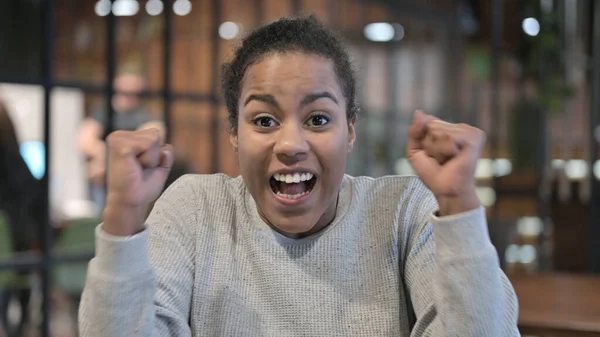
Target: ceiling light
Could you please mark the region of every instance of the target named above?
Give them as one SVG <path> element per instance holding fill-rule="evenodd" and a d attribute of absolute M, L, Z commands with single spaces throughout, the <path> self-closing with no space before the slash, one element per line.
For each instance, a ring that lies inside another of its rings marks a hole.
<path fill-rule="evenodd" d="M 519 258 L 519 262 L 524 263 L 522 264 L 527 264 L 531 263 L 535 261 L 537 257 L 537 251 L 535 247 L 531 245 L 528 244 L 526 245 L 521 246 L 520 251 Z"/>
<path fill-rule="evenodd" d="M 364 34 L 367 39 L 371 41 L 380 42 L 384 42 L 391 41 L 394 37 L 395 33 L 394 28 L 391 24 L 383 22 L 378 23 L 372 23 L 365 26 L 364 30 Z"/>
<path fill-rule="evenodd" d="M 496 193 L 494 189 L 490 187 L 477 187 L 476 189 L 476 193 L 483 207 L 490 207 L 494 205 L 496 201 Z"/>
<path fill-rule="evenodd" d="M 499 158 L 494 160 L 493 167 L 494 174 L 496 177 L 500 177 L 509 175 L 512 171 L 512 164 L 510 160 L 506 158 Z"/>
<path fill-rule="evenodd" d="M 402 25 L 397 23 L 393 23 L 392 25 L 394 29 L 394 35 L 393 40 L 395 41 L 399 41 L 403 39 L 405 35 L 405 31 L 403 26 Z"/>
<path fill-rule="evenodd" d="M 164 8 L 164 7 L 163 3 L 159 0 L 150 0 L 146 3 L 145 7 L 146 11 L 149 15 L 154 16 L 161 14 Z"/>
<path fill-rule="evenodd" d="M 517 220 L 517 230 L 518 234 L 522 236 L 535 237 L 541 234 L 544 226 L 543 221 L 538 217 L 523 217 Z"/>
<path fill-rule="evenodd" d="M 139 3 L 134 0 L 118 0 L 113 3 L 112 8 L 113 14 L 116 16 L 132 16 L 137 14 L 139 10 Z"/>
<path fill-rule="evenodd" d="M 189 14 L 190 13 L 192 9 L 192 5 L 190 1 L 188 0 L 176 0 L 174 4 L 173 5 L 173 9 L 174 13 L 180 16 L 184 16 Z"/>
<path fill-rule="evenodd" d="M 522 23 L 522 28 L 525 33 L 530 36 L 536 36 L 539 34 L 540 30 L 540 25 L 537 19 L 533 18 L 534 17 L 530 17 L 525 19 L 524 19 Z"/>
<path fill-rule="evenodd" d="M 555 169 L 559 170 L 564 168 L 565 164 L 565 161 L 562 159 L 553 159 L 552 162 L 552 168 Z"/>
<path fill-rule="evenodd" d="M 396 174 L 401 175 L 411 175 L 415 174 L 415 173 L 410 162 L 407 158 L 401 158 L 396 161 L 394 167 Z"/>
<path fill-rule="evenodd" d="M 99 16 L 107 16 L 110 12 L 111 8 L 111 4 L 110 0 L 99 0 L 95 5 L 95 9 L 94 7 L 95 13 Z"/>
<path fill-rule="evenodd" d="M 238 24 L 228 21 L 229 22 L 225 22 L 220 25 L 218 31 L 221 38 L 228 40 L 234 39 L 239 34 L 241 30 Z"/>
<path fill-rule="evenodd" d="M 566 162 L 565 168 L 565 172 L 568 178 L 572 180 L 579 180 L 585 178 L 588 172 L 588 165 L 586 161 L 579 159 L 571 160 Z"/>
<path fill-rule="evenodd" d="M 493 175 L 493 166 L 492 168 L 493 161 L 490 159 L 486 158 L 482 158 L 477 161 L 476 171 L 475 175 L 477 179 L 488 179 L 492 177 Z"/>

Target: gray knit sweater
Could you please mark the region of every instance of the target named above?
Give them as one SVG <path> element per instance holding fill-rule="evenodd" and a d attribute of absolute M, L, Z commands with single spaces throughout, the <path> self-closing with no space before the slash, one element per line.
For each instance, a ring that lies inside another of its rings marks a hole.
<path fill-rule="evenodd" d="M 147 222 L 147 230 L 130 238 L 111 237 L 97 228 L 96 257 L 90 262 L 87 280 L 80 308 L 80 332 L 83 337 L 110 336 L 401 336 L 449 336 L 472 337 L 520 336 L 516 326 L 518 308 L 513 288 L 499 267 L 498 256 L 488 237 L 483 208 L 448 217 L 435 217 L 436 203 L 431 194 L 416 177 L 355 178 L 346 176 L 340 192 L 336 219 L 320 233 L 300 239 L 291 239 L 278 234 L 262 221 L 242 179 L 218 175 L 187 175 L 172 185 L 157 202 Z"/>

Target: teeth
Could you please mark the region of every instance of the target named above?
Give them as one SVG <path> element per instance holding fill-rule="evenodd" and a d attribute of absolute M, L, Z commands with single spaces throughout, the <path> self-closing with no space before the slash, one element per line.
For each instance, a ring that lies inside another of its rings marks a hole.
<path fill-rule="evenodd" d="M 289 199 L 293 200 L 301 197 L 309 193 L 310 192 L 306 191 L 304 192 L 299 194 L 293 195 L 284 194 L 278 191 L 276 194 L 279 196 Z"/>
<path fill-rule="evenodd" d="M 298 183 L 302 181 L 307 181 L 313 178 L 314 174 L 307 172 L 301 172 L 303 173 L 285 174 L 276 174 L 272 177 L 278 181 L 288 183 Z"/>

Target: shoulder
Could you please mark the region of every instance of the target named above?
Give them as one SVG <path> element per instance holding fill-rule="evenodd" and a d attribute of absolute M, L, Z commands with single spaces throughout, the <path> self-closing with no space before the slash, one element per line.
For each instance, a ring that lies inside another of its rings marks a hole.
<path fill-rule="evenodd" d="M 426 218 L 430 214 L 437 208 L 437 203 L 432 193 L 417 176 L 411 175 L 390 175 L 375 178 L 364 176 L 356 177 L 346 176 L 345 182 L 351 186 L 355 206 L 356 205 L 371 205 L 371 207 L 392 209 L 395 210 L 395 216 L 401 216 L 405 218 L 410 218 L 414 220 Z"/>
<path fill-rule="evenodd" d="M 388 175 L 375 178 L 374 177 L 362 176 L 357 177 L 347 176 L 345 180 L 347 183 L 351 184 L 353 189 L 356 194 L 379 198 L 409 196 L 416 198 L 428 198 L 431 193 L 418 177 L 413 175 Z"/>
<path fill-rule="evenodd" d="M 99 121 L 103 121 L 107 112 L 106 111 L 102 106 L 99 105 L 94 107 L 88 117 Z"/>
<path fill-rule="evenodd" d="M 179 223 L 183 230 L 196 232 L 200 224 L 209 224 L 208 218 L 214 220 L 213 222 L 222 221 L 227 221 L 227 215 L 232 213 L 225 209 L 234 209 L 241 204 L 243 187 L 243 183 L 240 178 L 232 178 L 223 174 L 187 174 L 180 177 L 168 187 L 156 202 L 152 211 L 149 225 L 161 224 L 170 219 Z"/>
<path fill-rule="evenodd" d="M 138 121 L 147 121 L 152 120 L 151 115 L 150 111 L 144 108 L 141 108 L 129 114 L 129 117 Z M 153 119 L 155 120 L 159 120 L 160 119 Z"/>
<path fill-rule="evenodd" d="M 181 212 L 199 214 L 198 211 L 205 216 L 209 216 L 215 212 L 219 213 L 226 209 L 234 209 L 243 204 L 245 192 L 245 186 L 241 177 L 231 177 L 221 173 L 215 174 L 186 174 L 179 178 L 168 187 L 160 198 L 169 200 L 173 207 L 179 208 Z"/>
<path fill-rule="evenodd" d="M 217 174 L 185 174 L 173 182 L 164 192 L 164 197 L 174 197 L 188 199 L 201 199 L 206 197 L 217 198 L 239 192 L 243 189 L 243 182 L 240 177 L 234 178 L 224 174 L 219 173 Z"/>

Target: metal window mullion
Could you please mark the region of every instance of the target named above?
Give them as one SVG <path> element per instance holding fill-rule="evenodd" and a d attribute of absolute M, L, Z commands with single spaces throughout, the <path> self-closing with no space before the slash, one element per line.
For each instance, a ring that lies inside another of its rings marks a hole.
<path fill-rule="evenodd" d="M 399 85 L 399 81 L 397 77 L 398 57 L 400 43 L 397 41 L 389 41 L 386 46 L 386 65 L 388 69 L 386 78 L 388 95 L 387 96 L 387 104 L 385 132 L 386 146 L 385 145 L 386 157 L 386 174 L 395 174 L 395 163 L 398 158 L 397 144 L 396 142 L 398 138 L 396 135 L 398 132 L 397 128 L 398 124 L 398 115 L 400 112 L 400 107 L 397 103 L 396 95 L 399 94 L 398 85 Z"/>
<path fill-rule="evenodd" d="M 491 59 L 491 98 L 490 103 L 491 123 L 492 127 L 489 131 L 490 157 L 495 160 L 498 156 L 499 134 L 497 128 L 499 120 L 500 108 L 499 96 L 500 84 L 499 56 L 501 55 L 504 29 L 504 0 L 493 0 L 490 11 L 491 31 L 490 49 Z M 491 210 L 491 221 L 493 226 L 500 226 L 499 208 L 497 203 L 494 203 Z M 498 177 L 494 175 L 493 182 L 493 186 L 496 190 L 500 182 Z M 496 242 L 493 242 L 497 249 L 499 248 Z M 498 232 L 495 227 L 493 232 Z M 475 117 L 479 120 L 479 115 Z M 498 190 L 497 194 L 502 194 Z M 502 266 L 504 261 L 501 261 Z M 491 238 L 495 241 L 494 237 Z"/>
<path fill-rule="evenodd" d="M 23 253 L 0 260 L 0 272 L 7 271 L 26 271 L 44 268 L 46 262 L 43 254 L 30 253 Z M 95 255 L 93 248 L 92 250 L 83 252 L 66 252 L 60 253 L 52 252 L 51 268 L 60 264 L 76 262 L 89 262 Z"/>
<path fill-rule="evenodd" d="M 53 87 L 57 87 L 73 89 L 78 89 L 85 93 L 106 93 L 107 91 L 106 85 L 97 85 L 80 82 L 66 81 L 53 81 Z M 185 100 L 199 102 L 219 102 L 219 99 L 216 95 L 193 92 L 174 92 L 170 89 L 170 93 L 172 100 Z M 29 85 L 43 85 L 43 83 L 39 80 L 18 79 L 0 76 L 0 83 L 20 84 Z M 163 90 L 159 91 L 145 90 L 140 93 L 141 98 L 148 98 L 163 97 L 164 94 Z"/>
<path fill-rule="evenodd" d="M 222 13 L 221 4 L 221 0 L 212 0 L 212 28 L 211 37 L 213 46 L 212 51 L 212 80 L 211 95 L 216 98 L 218 94 L 219 73 L 220 55 L 220 39 L 218 31 Z M 212 105 L 211 114 L 211 171 L 214 173 L 219 172 L 220 168 L 219 143 L 220 123 L 219 118 L 220 106 L 218 102 L 214 102 Z"/>
<path fill-rule="evenodd" d="M 171 137 L 171 105 L 172 101 L 171 82 L 171 63 L 172 41 L 172 16 L 170 2 L 169 0 L 165 0 L 164 20 L 163 41 L 163 89 L 162 93 L 163 103 L 163 120 L 166 130 L 166 142 L 169 142 Z"/>
<path fill-rule="evenodd" d="M 106 52 L 106 59 L 107 69 L 106 67 L 105 99 L 106 119 L 104 127 L 104 136 L 106 136 L 114 130 L 114 108 L 112 105 L 112 98 L 114 94 L 114 82 L 116 70 L 116 26 L 117 22 L 116 18 L 111 10 L 106 17 L 106 40 L 105 44 Z M 110 0 L 112 4 L 115 0 Z"/>
<path fill-rule="evenodd" d="M 596 128 L 600 127 L 600 96 L 596 93 L 600 93 L 600 1 L 593 0 L 591 5 L 593 13 L 592 17 L 591 42 L 592 54 L 591 63 L 591 99 L 589 141 L 590 143 L 589 162 L 592 166 L 598 158 L 599 145 L 598 141 L 595 137 Z M 600 181 L 591 172 L 591 193 L 589 205 L 588 230 L 588 268 L 591 273 L 600 273 L 600 207 Z"/>
<path fill-rule="evenodd" d="M 0 260 L 0 272 L 5 271 L 26 271 L 34 269 L 40 269 L 44 268 L 44 256 L 39 254 L 29 253 L 22 253 L 15 256 L 10 256 L 9 258 Z"/>
<path fill-rule="evenodd" d="M 42 212 L 44 221 L 43 226 L 43 238 L 42 251 L 43 255 L 41 268 L 42 284 L 42 313 L 43 317 L 42 322 L 42 336 L 47 337 L 50 335 L 50 316 L 52 256 L 53 238 L 53 229 L 50 222 L 50 216 L 49 183 L 51 172 L 52 155 L 51 146 L 51 94 L 53 86 L 53 73 L 55 37 L 54 33 L 55 19 L 54 14 L 56 5 L 54 0 L 46 0 L 44 3 L 42 37 L 41 59 L 43 94 L 43 117 L 44 125 L 43 125 L 45 156 L 45 173 L 41 181 L 42 189 L 44 194 Z M 39 264 L 37 262 L 32 265 Z"/>

